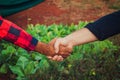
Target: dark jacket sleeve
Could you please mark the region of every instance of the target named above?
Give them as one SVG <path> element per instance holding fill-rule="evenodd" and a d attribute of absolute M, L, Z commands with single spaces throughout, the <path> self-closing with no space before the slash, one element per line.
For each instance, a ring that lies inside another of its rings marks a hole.
<path fill-rule="evenodd" d="M 120 9 L 119 11 L 109 14 L 103 17 L 92 23 L 90 23 L 86 26 L 85 27 L 89 29 L 99 40 L 103 40 L 116 34 L 120 33 Z"/>

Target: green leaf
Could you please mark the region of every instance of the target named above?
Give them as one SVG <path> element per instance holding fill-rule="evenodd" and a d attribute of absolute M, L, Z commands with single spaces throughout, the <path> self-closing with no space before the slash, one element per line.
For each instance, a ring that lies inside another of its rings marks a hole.
<path fill-rule="evenodd" d="M 7 68 L 6 64 L 3 64 L 0 68 L 0 73 L 5 73 L 3 74 L 7 73 Z"/>
<path fill-rule="evenodd" d="M 39 53 L 32 53 L 31 56 L 34 60 L 38 61 L 41 60 L 43 55 L 42 55 Z"/>
<path fill-rule="evenodd" d="M 16 49 L 12 46 L 8 46 L 7 49 L 8 52 L 11 53 L 15 53 L 16 51 Z"/>
<path fill-rule="evenodd" d="M 9 66 L 9 67 L 13 73 L 18 75 L 20 77 L 24 77 L 24 73 L 23 73 L 21 68 L 20 67 L 16 65 L 17 66 Z"/>
<path fill-rule="evenodd" d="M 34 62 L 32 61 L 30 62 L 26 65 L 26 66 L 24 70 L 24 72 L 26 75 L 30 74 L 34 74 L 35 73 L 34 70 L 35 69 L 34 66 Z"/>
<path fill-rule="evenodd" d="M 23 69 L 25 69 L 25 67 L 28 63 L 29 61 L 26 57 L 22 56 L 18 59 L 18 60 L 16 65 L 22 68 Z"/>
<path fill-rule="evenodd" d="M 19 56 L 23 56 L 27 58 L 30 58 L 30 56 L 27 51 L 19 47 L 17 50 L 16 55 Z"/>
<path fill-rule="evenodd" d="M 7 55 L 8 51 L 6 50 L 2 50 L 1 54 L 2 52 L 2 55 Z"/>
<path fill-rule="evenodd" d="M 38 68 L 44 69 L 42 70 L 49 68 L 50 66 L 50 65 L 46 59 L 42 59 L 44 60 L 41 60 L 38 66 L 40 67 Z"/>

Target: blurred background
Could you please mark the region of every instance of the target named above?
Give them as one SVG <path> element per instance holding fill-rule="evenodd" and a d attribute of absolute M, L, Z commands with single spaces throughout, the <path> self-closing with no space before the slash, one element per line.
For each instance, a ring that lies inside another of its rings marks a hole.
<path fill-rule="evenodd" d="M 60 23 L 68 24 L 75 23 L 77 24 L 79 21 L 93 21 L 105 15 L 120 9 L 120 0 L 45 0 L 45 2 L 43 2 L 43 3 L 31 8 L 26 10 L 13 15 L 11 16 L 9 16 L 6 18 L 14 22 L 20 26 L 24 28 L 28 25 L 26 24 L 35 24 L 37 23 L 49 25 L 55 23 L 59 24 Z"/>
<path fill-rule="evenodd" d="M 77 24 L 78 24 L 79 21 L 94 21 L 98 19 L 103 16 L 118 10 L 120 9 L 120 0 L 44 0 L 46 1 L 36 6 L 26 10 L 10 16 L 6 17 L 7 19 L 12 21 L 24 29 L 26 29 L 28 24 L 41 24 L 50 25 L 54 23 L 59 24 L 61 23 L 66 24 L 68 25 L 72 23 Z M 111 38 L 110 38 L 115 44 L 120 45 L 119 35 L 118 35 Z"/>
<path fill-rule="evenodd" d="M 120 80 L 120 35 L 116 35 L 116 36 L 110 38 L 104 41 L 100 41 L 88 44 L 77 46 L 73 49 L 73 55 L 69 56 L 68 58 L 61 62 L 58 62 L 52 61 L 46 58 L 46 56 L 36 52 L 28 52 L 25 50 L 8 42 L 1 40 L 0 45 L 0 80 Z M 26 30 L 26 31 L 39 40 L 43 42 L 47 43 L 52 39 L 56 37 L 63 37 L 73 32 L 74 31 L 82 28 L 89 23 L 89 22 L 94 21 L 105 15 L 109 14 L 120 9 L 120 0 L 44 0 L 46 1 L 42 3 L 31 8 L 15 14 L 10 16 L 4 17 L 7 19 L 15 23 L 19 26 Z"/>

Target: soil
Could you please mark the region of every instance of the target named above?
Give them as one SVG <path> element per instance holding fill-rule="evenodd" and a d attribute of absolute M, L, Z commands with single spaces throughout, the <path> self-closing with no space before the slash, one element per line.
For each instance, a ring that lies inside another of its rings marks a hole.
<path fill-rule="evenodd" d="M 58 24 L 62 23 L 65 24 L 69 24 L 73 23 L 77 24 L 80 21 L 92 21 L 97 19 L 100 18 L 100 17 L 110 13 L 114 11 L 113 9 L 109 9 L 105 2 L 102 0 L 44 0 L 46 1 L 36 6 L 26 10 L 13 15 L 7 17 L 7 19 L 8 19 L 20 26 L 20 27 L 25 28 L 26 28 L 27 24 L 38 24 L 36 23 L 48 25 L 55 23 Z"/>

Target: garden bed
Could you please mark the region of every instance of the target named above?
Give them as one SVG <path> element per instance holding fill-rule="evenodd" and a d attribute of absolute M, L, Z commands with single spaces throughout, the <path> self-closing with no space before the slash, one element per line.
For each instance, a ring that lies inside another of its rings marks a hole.
<path fill-rule="evenodd" d="M 119 66 L 120 61 L 120 57 L 117 52 L 116 54 L 117 49 L 118 48 L 111 43 L 112 42 L 107 41 L 104 43 L 105 42 L 98 44 L 98 48 L 94 46 L 98 43 L 91 44 L 87 44 L 86 46 L 80 46 L 75 48 L 75 53 L 77 53 L 78 54 L 74 55 L 68 59 L 64 62 L 61 63 L 51 62 L 44 57 L 42 55 L 43 59 L 41 64 L 38 59 L 39 64 L 44 65 L 45 65 L 49 72 L 45 71 L 44 72 L 44 67 L 37 64 L 39 67 L 38 72 L 36 72 L 32 76 L 29 72 L 27 73 L 24 69 L 20 71 L 25 71 L 24 75 L 20 76 L 22 75 L 19 73 L 15 73 L 14 68 L 17 64 L 17 61 L 21 61 L 21 59 L 32 61 L 29 63 L 37 62 L 36 58 L 35 60 L 36 53 L 33 53 L 34 58 L 32 59 L 31 60 L 31 55 L 29 55 L 26 51 L 6 42 L 1 42 L 2 47 L 0 48 L 1 52 L 0 56 L 5 53 L 4 52 L 5 50 L 7 55 L 9 54 L 9 50 L 6 50 L 10 48 L 10 53 L 13 48 L 13 54 L 12 52 L 14 58 L 10 58 L 9 63 L 6 62 L 4 66 L 3 63 L 0 64 L 0 68 L 3 65 L 2 69 L 1 69 L 3 73 L 4 74 L 0 74 L 0 80 L 3 80 L 14 79 L 18 77 L 21 79 L 22 78 L 35 79 L 35 78 L 39 80 L 40 78 L 43 80 L 47 80 L 45 79 L 52 78 L 49 80 L 55 80 L 57 79 L 66 80 L 66 78 L 70 80 L 81 80 L 79 79 L 86 80 L 84 79 L 91 80 L 100 80 L 104 79 L 105 80 L 116 79 L 116 80 L 120 78 L 119 75 L 119 71 L 120 67 Z M 28 32 L 30 33 L 34 36 L 38 38 L 41 35 L 37 35 L 43 33 L 44 36 L 41 37 L 45 37 L 40 41 L 46 42 L 50 41 L 55 36 L 52 31 L 50 32 L 45 31 L 48 30 L 45 25 L 55 26 L 57 27 L 52 28 L 51 26 L 49 29 L 52 30 L 59 36 L 67 35 L 68 33 L 73 31 L 77 29 L 76 25 L 70 25 L 71 23 L 78 24 L 79 21 L 93 21 L 101 17 L 114 11 L 116 10 L 112 9 L 109 9 L 105 2 L 102 2 L 106 0 L 46 0 L 46 1 L 34 7 L 24 11 L 18 13 L 8 17 L 6 18 L 14 22 L 23 28 L 26 29 L 28 24 L 35 24 L 37 23 L 42 24 L 46 24 L 44 25 L 36 25 L 36 27 L 32 25 L 31 30 L 29 27 Z M 33 33 L 36 32 L 35 30 L 40 30 L 45 32 L 39 33 Z M 59 30 L 59 32 L 55 32 L 54 30 L 55 28 Z M 83 22 L 79 27 L 82 25 L 82 27 L 84 26 L 85 22 Z M 52 73 L 56 73 L 57 74 L 50 77 Z M 47 37 L 44 35 L 48 35 L 53 37 Z M 96 50 L 91 49 L 93 46 Z M 51 66 L 51 65 L 55 67 L 54 70 Z M 12 46 L 11 48 L 7 46 L 6 45 Z M 60 74 L 61 74 L 60 77 L 56 75 Z M 59 25 L 55 25 L 52 23 L 55 23 Z M 19 51 L 17 55 L 16 50 Z M 37 56 L 41 56 L 38 53 L 37 54 Z M 7 68 L 8 72 L 6 74 L 6 70 Z M 4 49 L 3 50 L 3 46 L 6 46 Z M 110 0 L 114 2 L 116 0 Z M 0 60 L 4 62 L 6 60 Z M 53 72 L 50 73 L 51 69 Z M 22 64 L 18 66 L 21 67 Z M 0 58 L 0 59 L 4 59 L 5 58 Z M 64 24 L 68 24 L 66 25 L 62 25 Z M 14 62 L 14 64 L 12 63 L 10 62 Z M 59 24 L 62 23 L 64 23 L 63 24 Z M 8 63 L 9 64 L 9 68 L 8 65 Z M 29 67 L 32 68 L 31 71 L 33 67 Z M 61 28 L 59 27 L 62 26 Z M 69 30 L 68 28 L 69 25 Z M 76 69 L 75 71 L 73 70 Z"/>
<path fill-rule="evenodd" d="M 0 47 L 0 72 L 3 76 L 0 76 L 1 77 L 2 77 L 1 80 L 48 80 L 46 79 L 53 80 L 67 80 L 65 79 L 72 80 L 108 80 L 112 79 L 113 80 L 117 80 L 120 78 L 119 75 L 119 71 L 120 67 L 119 65 L 120 59 L 120 55 L 116 52 L 118 51 L 118 47 L 114 45 L 113 44 L 113 43 L 108 40 L 103 41 L 99 42 L 96 42 L 83 45 L 74 47 L 73 52 L 73 54 L 63 61 L 62 62 L 58 62 L 52 61 L 48 59 L 43 55 L 39 53 L 35 52 L 31 52 L 29 53 L 23 49 L 16 46 L 12 44 L 2 40 L 0 43 L 1 46 Z M 49 26 L 37 24 L 38 25 L 29 25 L 27 30 L 28 32 L 39 40 L 43 42 L 47 43 L 54 38 L 57 37 L 63 36 L 63 37 L 71 33 L 76 30 L 83 28 L 84 26 L 88 24 L 88 22 L 81 22 L 77 25 L 72 24 L 68 26 L 68 25 L 61 24 L 59 25 L 53 24 Z"/>

